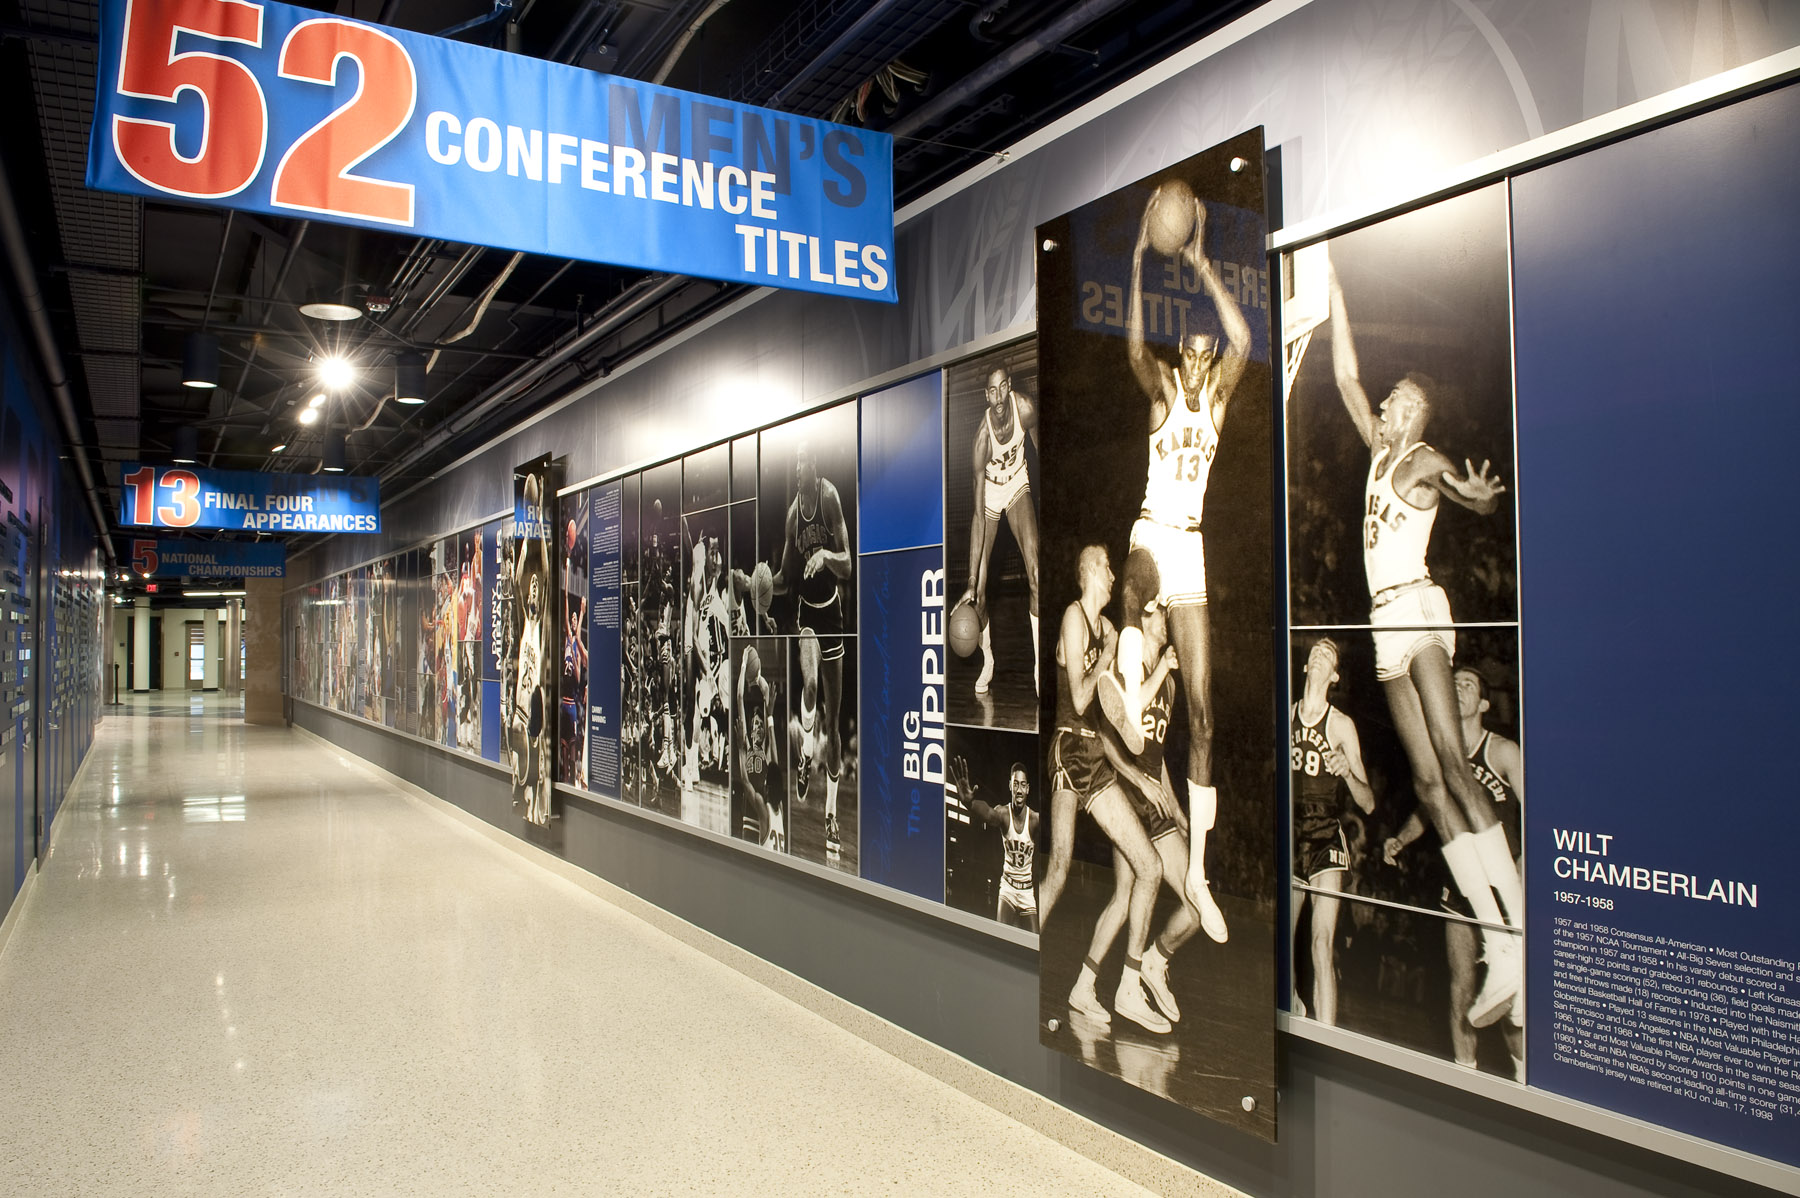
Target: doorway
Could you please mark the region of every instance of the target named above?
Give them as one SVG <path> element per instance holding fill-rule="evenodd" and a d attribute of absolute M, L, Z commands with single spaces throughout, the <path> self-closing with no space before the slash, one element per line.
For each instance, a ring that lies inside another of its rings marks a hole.
<path fill-rule="evenodd" d="M 207 659 L 207 645 L 204 622 L 188 620 L 185 624 L 186 634 L 186 690 L 204 690 Z"/>

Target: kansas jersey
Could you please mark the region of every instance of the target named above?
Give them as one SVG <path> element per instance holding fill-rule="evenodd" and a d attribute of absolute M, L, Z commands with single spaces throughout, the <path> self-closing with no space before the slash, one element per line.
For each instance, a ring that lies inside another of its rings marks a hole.
<path fill-rule="evenodd" d="M 1003 439 L 994 429 L 991 408 L 986 418 L 990 444 L 989 455 L 984 470 L 985 482 L 991 486 L 1004 486 L 1012 482 L 1025 468 L 1024 432 L 1016 398 L 1009 401 L 1011 413 L 1008 431 Z"/>
<path fill-rule="evenodd" d="M 1174 396 L 1168 401 L 1163 422 L 1150 432 L 1148 473 L 1141 513 L 1142 518 L 1180 529 L 1198 530 L 1202 522 L 1205 494 L 1219 439 L 1212 415 L 1210 388 L 1203 386 L 1198 397 L 1198 411 L 1191 407 L 1178 374 L 1174 379 Z"/>
<path fill-rule="evenodd" d="M 1510 853 L 1516 861 L 1520 855 L 1522 847 L 1521 838 L 1522 814 L 1521 805 L 1513 789 L 1489 763 L 1487 755 L 1494 734 L 1484 729 L 1481 739 L 1468 755 L 1473 774 L 1477 782 L 1487 793 L 1493 805 L 1495 815 L 1504 830 Z"/>
<path fill-rule="evenodd" d="M 1028 808 L 1021 809 L 1022 821 L 1015 822 L 1013 805 L 1009 803 L 1004 809 L 1006 823 L 1003 832 L 1003 849 L 1004 853 L 1002 882 L 1005 887 L 1030 892 L 1034 885 L 1035 844 L 1030 831 L 1031 812 Z"/>
<path fill-rule="evenodd" d="M 821 549 L 833 553 L 843 552 L 848 547 L 840 543 L 835 530 L 825 521 L 823 511 L 824 485 L 822 481 L 813 499 L 813 509 L 809 516 L 805 495 L 796 496 L 796 545 L 802 569 L 815 551 Z M 803 573 L 798 585 L 800 597 L 813 607 L 823 607 L 832 603 L 837 597 L 838 579 L 829 568 L 821 568 L 807 578 Z"/>
<path fill-rule="evenodd" d="M 1374 453 L 1366 485 L 1363 525 L 1364 566 L 1371 597 L 1393 587 L 1429 579 L 1426 554 L 1438 507 L 1418 508 L 1408 502 L 1394 489 L 1393 480 L 1404 460 L 1424 444 L 1418 441 L 1390 456 L 1389 446 Z"/>

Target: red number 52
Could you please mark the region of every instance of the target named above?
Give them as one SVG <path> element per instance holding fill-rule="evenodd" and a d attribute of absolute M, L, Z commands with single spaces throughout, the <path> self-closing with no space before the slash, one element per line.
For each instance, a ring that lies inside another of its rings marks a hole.
<path fill-rule="evenodd" d="M 238 194 L 257 177 L 266 156 L 269 128 L 267 100 L 253 71 L 232 57 L 198 50 L 175 51 L 181 35 L 262 48 L 264 6 L 245 0 L 127 0 L 117 91 L 124 96 L 175 103 L 186 90 L 202 99 L 200 150 L 192 159 L 179 154 L 173 122 L 115 115 L 112 133 L 119 160 L 134 177 L 159 191 L 191 198 L 218 199 Z M 286 149 L 273 175 L 270 202 L 275 206 L 404 226 L 414 222 L 414 186 L 350 174 L 353 169 L 396 137 L 411 119 L 417 96 L 416 69 L 401 42 L 373 27 L 332 18 L 303 21 L 287 34 L 277 64 L 281 78 L 336 88 L 345 59 L 355 64 L 356 93 Z"/>

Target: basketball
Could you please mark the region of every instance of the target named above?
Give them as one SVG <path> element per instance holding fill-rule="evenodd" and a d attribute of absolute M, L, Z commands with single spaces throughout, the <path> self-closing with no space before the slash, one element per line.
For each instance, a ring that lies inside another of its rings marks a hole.
<path fill-rule="evenodd" d="M 950 616 L 948 636 L 951 649 L 961 658 L 968 658 L 979 643 L 982 622 L 972 601 L 965 600 L 954 608 Z"/>
<path fill-rule="evenodd" d="M 662 505 L 659 498 L 653 502 L 653 512 L 655 517 L 660 520 L 662 513 Z"/>
<path fill-rule="evenodd" d="M 1186 184 L 1177 179 L 1160 185 L 1150 201 L 1150 209 L 1146 223 L 1151 246 L 1159 254 L 1172 257 L 1188 244 L 1194 233 L 1196 207 L 1194 194 Z"/>
<path fill-rule="evenodd" d="M 577 528 L 575 520 L 571 519 L 567 522 L 565 534 L 566 551 L 572 553 L 576 547 L 577 539 Z"/>
<path fill-rule="evenodd" d="M 772 573 L 767 562 L 759 562 L 751 577 L 751 596 L 753 604 L 758 611 L 766 613 L 773 598 L 773 588 Z"/>

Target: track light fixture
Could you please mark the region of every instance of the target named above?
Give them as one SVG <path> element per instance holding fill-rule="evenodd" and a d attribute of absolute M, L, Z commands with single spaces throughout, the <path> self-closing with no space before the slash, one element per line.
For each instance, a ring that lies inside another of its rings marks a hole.
<path fill-rule="evenodd" d="M 219 385 L 220 352 L 217 336 L 202 332 L 191 332 L 186 335 L 183 351 L 182 382 L 184 386 L 199 389 L 213 389 Z"/>
<path fill-rule="evenodd" d="M 426 402 L 427 393 L 426 360 L 423 355 L 415 352 L 402 352 L 395 356 L 395 399 L 398 404 L 418 405 Z"/>
<path fill-rule="evenodd" d="M 198 459 L 198 433 L 194 426 L 178 426 L 174 431 L 171 460 L 178 464 L 196 464 Z"/>

